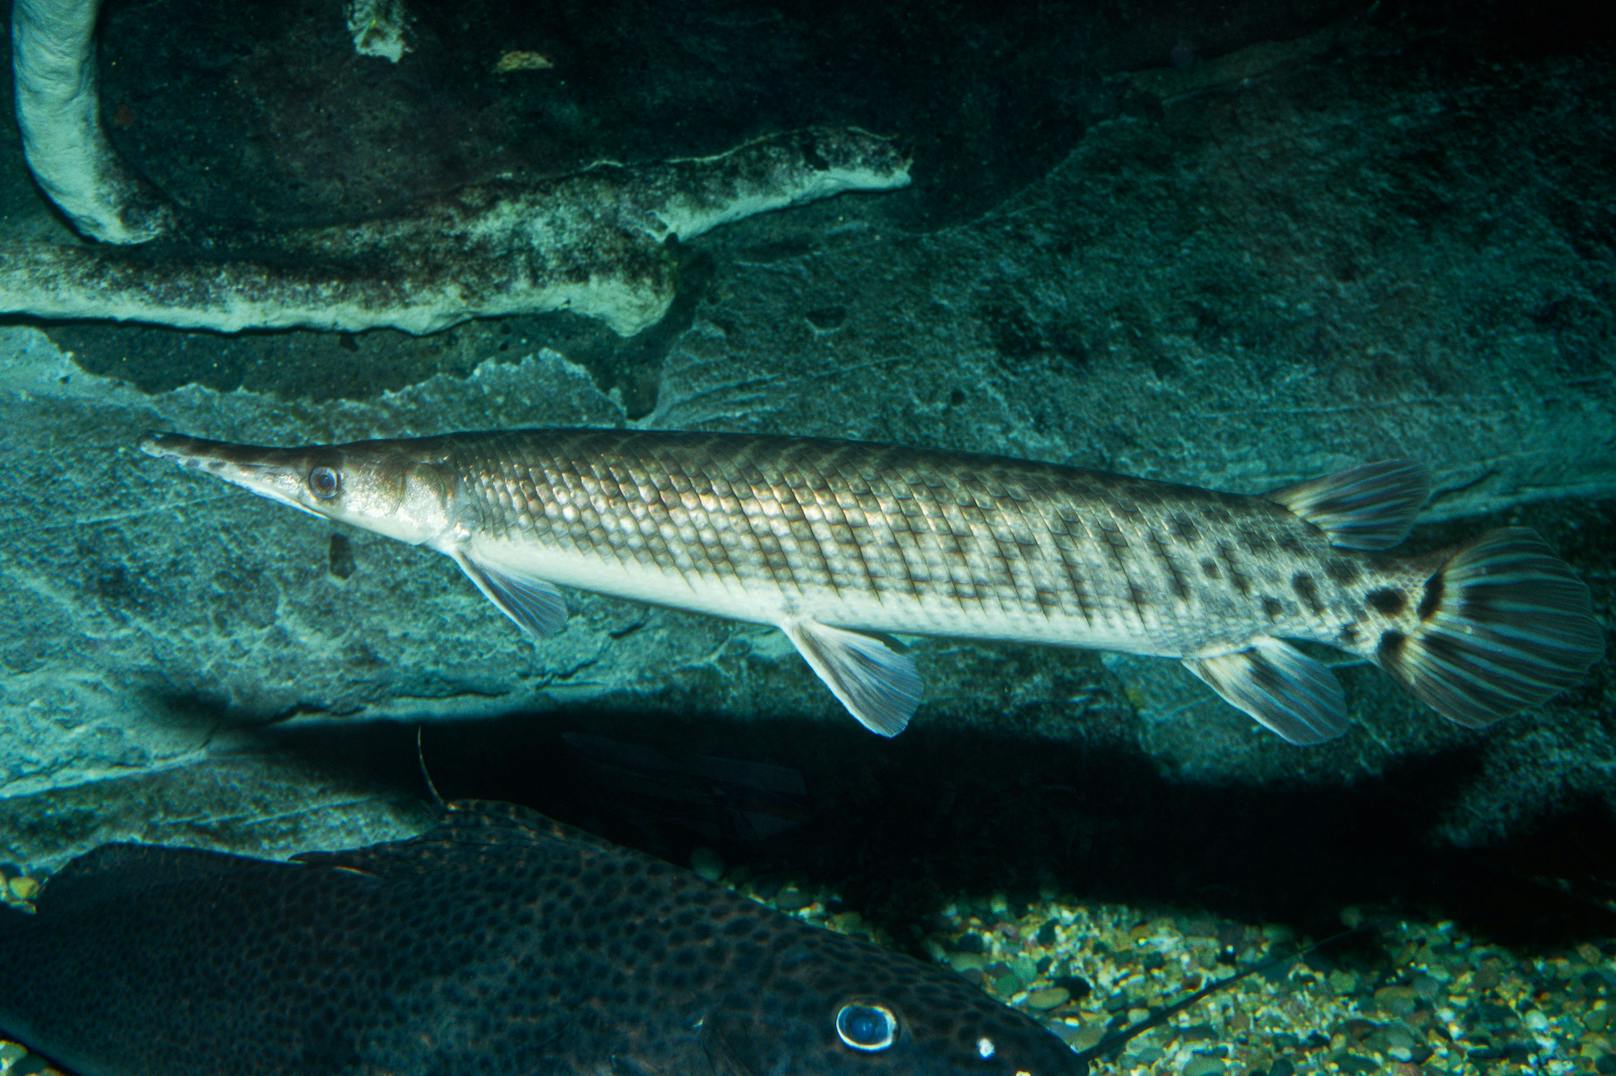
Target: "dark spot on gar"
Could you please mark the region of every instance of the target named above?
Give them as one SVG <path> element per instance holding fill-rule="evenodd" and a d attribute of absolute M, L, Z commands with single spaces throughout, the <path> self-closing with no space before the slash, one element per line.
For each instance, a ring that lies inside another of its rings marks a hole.
<path fill-rule="evenodd" d="M 1417 614 L 1422 622 L 1430 619 L 1441 603 L 1445 587 L 1443 574 L 1439 573 L 1434 575 L 1426 582 L 1420 602 L 1417 608 Z M 1473 615 L 1478 610 L 1470 610 Z"/>
<path fill-rule="evenodd" d="M 1120 570 L 1126 570 L 1129 542 L 1119 527 L 1113 520 L 1105 519 L 1098 523 L 1099 532 L 1114 565 Z"/>
<path fill-rule="evenodd" d="M 1311 574 L 1306 572 L 1298 572 L 1293 575 L 1291 582 L 1292 589 L 1311 612 L 1318 614 L 1324 612 L 1324 605 L 1320 598 L 1315 580 Z"/>
<path fill-rule="evenodd" d="M 1275 546 L 1274 539 L 1260 528 L 1248 525 L 1240 527 L 1238 534 L 1241 546 L 1248 552 L 1254 554 L 1263 554 L 1272 550 Z"/>
<path fill-rule="evenodd" d="M 1249 596 L 1251 588 L 1249 577 L 1241 569 L 1232 546 L 1226 542 L 1220 542 L 1218 546 L 1218 554 L 1230 582 L 1240 596 Z"/>
<path fill-rule="evenodd" d="M 1151 604 L 1145 591 L 1136 583 L 1131 580 L 1127 583 L 1128 599 L 1134 611 L 1141 621 L 1145 619 L 1145 613 Z"/>
<path fill-rule="evenodd" d="M 1357 581 L 1361 573 L 1359 566 L 1356 562 L 1346 557 L 1335 556 L 1329 559 L 1325 565 L 1326 575 L 1334 582 L 1341 585 L 1349 585 Z"/>
<path fill-rule="evenodd" d="M 1377 658 L 1382 664 L 1394 666 L 1401 662 L 1403 649 L 1406 642 L 1406 637 L 1402 632 L 1393 629 L 1382 632 L 1377 648 Z"/>
<path fill-rule="evenodd" d="M 1201 533 L 1194 521 L 1187 513 L 1180 512 L 1174 514 L 1169 521 L 1173 536 L 1182 542 L 1194 544 L 1200 541 Z"/>
<path fill-rule="evenodd" d="M 423 1075 L 474 1068 L 479 1073 L 667 1072 L 703 1076 L 733 1072 L 1032 1073 L 1074 1076 L 1087 1066 L 1057 1037 L 944 969 L 810 926 L 650 857 L 615 847 L 521 809 L 493 804 L 460 804 L 431 830 L 412 840 L 278 861 L 151 845 L 107 845 L 78 858 L 51 879 L 32 915 L 0 906 L 0 952 L 30 973 L 0 980 L 0 1026 L 26 1034 L 28 1046 L 85 1072 L 196 1071 L 217 1075 L 354 1071 Z M 887 1013 L 903 1031 L 877 1052 L 857 1052 L 848 1042 L 881 1041 Z"/>
<path fill-rule="evenodd" d="M 1371 591 L 1366 595 L 1365 599 L 1369 606 L 1383 615 L 1394 616 L 1402 612 L 1406 606 L 1407 602 L 1406 596 L 1399 590 L 1388 587 L 1382 587 Z"/>
<path fill-rule="evenodd" d="M 1184 575 L 1166 542 L 1158 534 L 1151 532 L 1150 539 L 1152 549 L 1168 578 L 1169 586 L 1174 597 L 1182 601 L 1188 599 L 1190 592 Z"/>
<path fill-rule="evenodd" d="M 1276 621 L 1283 615 L 1284 607 L 1282 602 L 1270 596 L 1263 596 L 1262 601 L 1262 606 L 1265 616 L 1271 621 Z"/>
<path fill-rule="evenodd" d="M 1068 586 L 1078 606 L 1079 612 L 1085 622 L 1092 622 L 1093 614 L 1084 579 L 1077 565 L 1063 558 L 1063 566 L 1066 572 Z"/>

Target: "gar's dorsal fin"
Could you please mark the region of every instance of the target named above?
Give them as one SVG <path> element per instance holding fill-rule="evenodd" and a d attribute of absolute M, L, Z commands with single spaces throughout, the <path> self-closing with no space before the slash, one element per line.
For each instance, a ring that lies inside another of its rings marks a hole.
<path fill-rule="evenodd" d="M 1422 464 L 1408 459 L 1393 459 L 1367 464 L 1272 491 L 1265 495 L 1325 532 L 1337 548 L 1367 551 L 1385 550 L 1403 541 L 1430 492 L 1429 474 Z"/>

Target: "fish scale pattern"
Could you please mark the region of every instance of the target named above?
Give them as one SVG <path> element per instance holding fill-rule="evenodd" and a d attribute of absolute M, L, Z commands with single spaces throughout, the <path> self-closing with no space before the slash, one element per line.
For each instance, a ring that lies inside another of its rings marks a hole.
<path fill-rule="evenodd" d="M 1272 501 L 1034 462 L 861 443 L 761 436 L 598 430 L 536 430 L 446 437 L 439 456 L 458 482 L 457 514 L 485 534 L 535 542 L 575 557 L 600 559 L 629 572 L 674 574 L 692 585 L 755 595 L 841 626 L 1076 644 L 1123 644 L 1143 652 L 1178 653 L 1268 632 L 1335 642 L 1344 626 L 1362 619 L 1365 579 L 1382 574 L 1375 559 L 1333 550 L 1322 532 Z"/>

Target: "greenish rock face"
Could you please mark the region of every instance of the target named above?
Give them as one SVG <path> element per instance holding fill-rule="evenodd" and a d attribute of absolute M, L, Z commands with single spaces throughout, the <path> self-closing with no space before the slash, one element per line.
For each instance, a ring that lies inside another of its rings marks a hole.
<path fill-rule="evenodd" d="M 1608 121 L 1578 108 L 1612 90 L 1605 66 L 1485 43 L 1502 67 L 1454 70 L 1399 57 L 1411 28 L 1254 24 L 1189 64 L 1163 66 L 1176 42 L 1140 42 L 1053 89 L 1041 72 L 1076 39 L 1016 24 L 985 30 L 1021 46 L 998 104 L 963 56 L 944 117 L 838 87 L 821 116 L 781 111 L 692 131 L 643 101 L 611 125 L 573 98 L 571 134 L 601 128 L 600 141 L 524 159 L 561 170 L 600 156 L 701 154 L 800 120 L 862 122 L 915 140 L 914 188 L 891 196 L 846 197 L 735 223 L 677 250 L 679 292 L 665 321 L 628 341 L 563 314 L 469 324 L 435 336 L 280 334 L 226 337 L 119 326 L 10 324 L 0 331 L 4 588 L 0 590 L 0 858 L 48 866 L 109 837 L 188 838 L 258 853 L 357 844 L 411 831 L 422 822 L 413 761 L 402 724 L 425 723 L 427 746 L 510 734 L 519 717 L 543 728 L 610 726 L 627 740 L 678 732 L 691 751 L 768 756 L 818 778 L 821 789 L 894 795 L 879 767 L 942 758 L 913 795 L 942 804 L 956 778 L 1018 788 L 1031 772 L 1066 798 L 1037 813 L 1079 817 L 1110 770 L 1138 780 L 1101 819 L 1059 834 L 1074 849 L 1171 833 L 1137 818 L 1141 804 L 1199 808 L 1209 831 L 1229 788 L 1278 826 L 1276 782 L 1314 791 L 1310 809 L 1382 779 L 1434 790 L 1398 840 L 1506 837 L 1580 799 L 1609 803 L 1609 673 L 1547 708 L 1474 736 L 1424 713 L 1373 670 L 1344 670 L 1356 732 L 1306 753 L 1265 738 L 1173 664 L 1064 651 L 919 640 L 913 645 L 929 691 L 913 728 L 875 763 L 839 708 L 774 632 L 573 593 L 567 630 L 535 648 L 438 558 L 190 480 L 134 449 L 155 428 L 272 444 L 558 423 L 720 429 L 867 438 L 1042 458 L 1242 491 L 1262 490 L 1360 461 L 1409 454 L 1432 466 L 1440 493 L 1411 542 L 1429 550 L 1501 521 L 1538 527 L 1590 580 L 1607 612 L 1614 452 L 1608 255 L 1592 219 L 1567 210 L 1604 188 L 1597 154 L 1559 154 L 1564 135 L 1609 147 Z M 343 183 L 328 131 L 304 160 L 288 154 L 273 183 L 198 186 L 198 200 L 265 225 L 322 206 L 356 217 L 376 192 Z M 439 190 L 479 177 L 449 151 L 453 123 L 375 78 L 345 133 L 368 152 L 398 143 L 404 116 L 432 127 L 431 153 L 380 168 L 389 191 Z M 131 160 L 172 188 L 213 172 L 174 146 L 220 119 L 154 105 L 113 134 Z M 0 207 L 12 234 L 62 239 L 13 162 Z M 282 95 L 243 139 L 262 168 L 300 120 Z M 198 79 L 245 47 L 271 90 L 268 51 L 280 28 L 239 47 L 218 39 L 185 76 Z M 1491 122 L 1485 133 L 1431 101 L 1462 99 Z M 128 51 L 104 87 L 113 108 L 130 91 Z M 1305 844 L 1295 810 L 1264 850 Z M 545 93 L 488 79 L 477 85 L 530 103 Z M 1019 826 L 964 803 L 981 828 Z M 1351 832 L 1352 812 L 1324 813 L 1330 832 Z M 1036 115 L 1064 121 L 1040 137 Z"/>

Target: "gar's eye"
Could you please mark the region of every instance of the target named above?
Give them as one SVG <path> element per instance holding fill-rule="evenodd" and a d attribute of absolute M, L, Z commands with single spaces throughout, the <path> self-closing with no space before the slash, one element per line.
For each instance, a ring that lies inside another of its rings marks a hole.
<path fill-rule="evenodd" d="M 338 472 L 331 467 L 320 465 L 311 469 L 306 479 L 309 490 L 316 499 L 329 500 L 338 494 L 341 484 Z"/>
<path fill-rule="evenodd" d="M 877 1052 L 887 1049 L 894 1044 L 897 1028 L 897 1021 L 892 1011 L 884 1006 L 865 1002 L 849 1002 L 836 1013 L 835 1025 L 838 1036 L 846 1046 L 861 1052 Z"/>

